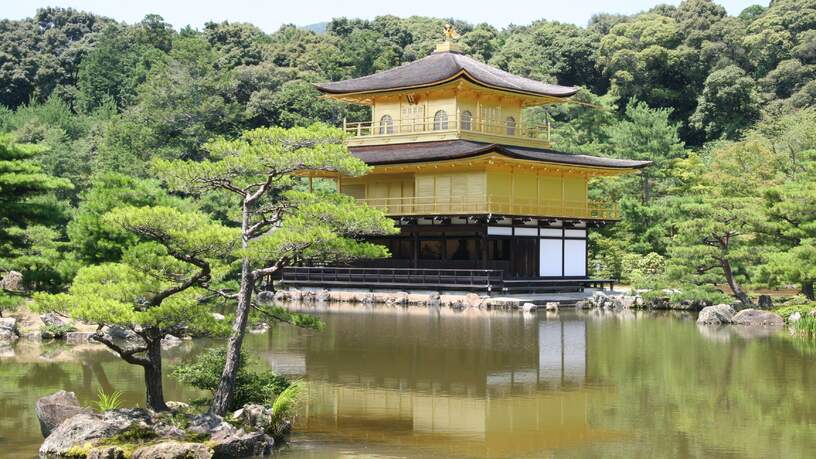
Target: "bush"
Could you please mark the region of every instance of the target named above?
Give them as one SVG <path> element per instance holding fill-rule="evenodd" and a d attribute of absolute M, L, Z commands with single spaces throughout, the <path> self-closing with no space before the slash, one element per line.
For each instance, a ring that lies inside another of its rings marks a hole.
<path fill-rule="evenodd" d="M 49 339 L 59 339 L 64 338 L 67 333 L 71 332 L 76 331 L 76 327 L 70 324 L 64 324 L 60 325 L 54 324 L 49 324 L 41 327 L 41 334 L 42 338 Z"/>
<path fill-rule="evenodd" d="M 624 255 L 621 261 L 621 280 L 628 283 L 635 288 L 654 288 L 662 282 L 662 277 L 665 272 L 665 258 L 657 253 L 652 252 L 645 255 L 634 253 L 628 253 Z"/>
<path fill-rule="evenodd" d="M 797 334 L 810 338 L 816 337 L 816 317 L 805 315 L 799 320 L 794 323 L 794 329 Z"/>
<path fill-rule="evenodd" d="M 234 411 L 249 403 L 269 405 L 282 393 L 291 386 L 291 382 L 286 378 L 276 374 L 272 371 L 262 367 L 258 361 L 250 357 L 246 352 L 242 351 L 235 383 L 235 395 L 229 410 Z M 226 349 L 222 347 L 214 347 L 205 351 L 200 355 L 195 356 L 194 360 L 180 365 L 173 370 L 172 375 L 181 382 L 214 393 L 217 388 L 226 360 Z M 207 404 L 210 399 L 193 401 L 197 404 Z"/>
<path fill-rule="evenodd" d="M 22 303 L 22 299 L 19 297 L 7 294 L 1 291 L 0 292 L 0 317 L 3 317 L 3 313 L 11 312 L 17 309 L 18 306 Z"/>

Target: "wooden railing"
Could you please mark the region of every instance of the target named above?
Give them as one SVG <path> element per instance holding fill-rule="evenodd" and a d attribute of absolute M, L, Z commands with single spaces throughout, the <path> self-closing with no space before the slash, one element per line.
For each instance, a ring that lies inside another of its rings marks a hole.
<path fill-rule="evenodd" d="M 343 124 L 343 130 L 352 137 L 368 137 L 437 132 L 441 133 L 454 131 L 479 133 L 510 138 L 541 140 L 541 142 L 550 144 L 551 128 L 548 119 L 546 124 L 537 124 L 521 123 L 517 120 L 512 122 L 480 119 L 464 116 L 460 113 L 441 116 L 434 116 L 404 120 L 400 119 L 393 119 L 383 122 L 382 120 L 361 122 L 349 122 L 344 119 Z"/>
<path fill-rule="evenodd" d="M 585 200 L 544 200 L 516 198 L 510 196 L 476 194 L 459 196 L 425 196 L 359 199 L 368 206 L 382 210 L 388 216 L 454 215 L 494 214 L 592 219 L 603 220 L 619 220 L 619 212 L 616 204 L 599 201 Z"/>
<path fill-rule="evenodd" d="M 506 279 L 503 271 L 494 269 L 427 269 L 405 268 L 370 268 L 315 266 L 306 267 L 284 267 L 279 282 L 288 287 L 341 288 L 368 289 L 420 289 L 526 293 L 565 291 L 569 289 L 604 288 L 608 285 L 611 291 L 616 281 L 612 279 L 559 278 Z"/>
<path fill-rule="evenodd" d="M 284 284 L 293 285 L 330 287 L 337 286 L 368 288 L 374 286 L 393 288 L 437 288 L 471 290 L 499 291 L 503 282 L 503 272 L 499 270 L 445 269 L 383 268 L 314 267 L 286 267 L 283 271 L 281 280 Z"/>

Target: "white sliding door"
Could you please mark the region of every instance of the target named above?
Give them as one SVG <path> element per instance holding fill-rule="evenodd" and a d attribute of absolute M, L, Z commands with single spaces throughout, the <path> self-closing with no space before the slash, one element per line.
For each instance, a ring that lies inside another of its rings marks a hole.
<path fill-rule="evenodd" d="M 568 239 L 564 241 L 564 276 L 586 276 L 586 240 L 570 240 Z"/>
<path fill-rule="evenodd" d="M 540 253 L 539 276 L 544 277 L 558 277 L 562 276 L 562 239 L 540 239 Z"/>

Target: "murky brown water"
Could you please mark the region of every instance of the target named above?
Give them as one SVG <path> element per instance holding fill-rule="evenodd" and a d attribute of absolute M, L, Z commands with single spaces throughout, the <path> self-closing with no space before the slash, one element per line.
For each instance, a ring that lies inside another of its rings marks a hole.
<path fill-rule="evenodd" d="M 251 336 L 247 343 L 254 353 L 279 371 L 306 379 L 308 387 L 292 444 L 281 453 L 282 458 L 387 457 L 627 457 L 756 457 L 814 457 L 816 453 L 816 345 L 782 336 L 756 337 L 727 330 L 698 329 L 691 317 L 642 314 L 605 317 L 567 312 L 560 315 L 482 312 L 352 306 L 308 309 L 321 315 L 328 326 L 322 333 L 276 326 L 269 334 Z M 76 392 L 82 401 L 92 401 L 98 388 L 124 390 L 127 403 L 137 403 L 143 397 L 139 370 L 99 348 L 18 344 L 13 351 L 0 351 L 0 458 L 34 458 L 41 438 L 32 407 L 36 398 L 62 388 Z M 198 340 L 167 353 L 168 367 L 208 344 Z M 167 379 L 168 399 L 194 398 L 198 394 Z"/>

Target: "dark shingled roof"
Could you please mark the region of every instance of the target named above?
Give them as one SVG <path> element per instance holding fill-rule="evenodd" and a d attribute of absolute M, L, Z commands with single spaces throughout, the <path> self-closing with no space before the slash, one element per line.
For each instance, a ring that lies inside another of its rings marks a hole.
<path fill-rule="evenodd" d="M 454 52 L 436 52 L 426 57 L 401 66 L 363 77 L 341 81 L 316 84 L 317 88 L 325 93 L 340 94 L 378 91 L 429 86 L 449 79 L 464 71 L 465 77 L 477 84 L 521 93 L 557 97 L 567 97 L 576 93 L 578 88 L 548 84 L 517 76 L 485 64 L 467 56 Z"/>
<path fill-rule="evenodd" d="M 595 166 L 599 167 L 639 169 L 649 165 L 652 161 L 643 161 L 609 158 L 559 152 L 551 150 L 495 144 L 462 140 L 448 140 L 412 143 L 362 146 L 353 146 L 348 148 L 353 155 L 370 165 L 382 165 L 446 160 L 472 157 L 495 151 L 503 155 L 513 158 L 579 166 Z"/>

